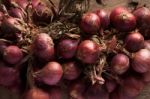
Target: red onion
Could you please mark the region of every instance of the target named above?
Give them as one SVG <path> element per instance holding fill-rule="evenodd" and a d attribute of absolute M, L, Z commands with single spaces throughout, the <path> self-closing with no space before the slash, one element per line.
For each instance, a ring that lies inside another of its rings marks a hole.
<path fill-rule="evenodd" d="M 56 85 L 61 79 L 63 74 L 63 70 L 61 65 L 57 62 L 51 62 L 47 63 L 46 67 L 45 65 L 43 69 L 38 72 L 34 74 L 34 77 L 41 82 L 45 83 L 43 84 L 52 85 Z"/>
<path fill-rule="evenodd" d="M 101 21 L 101 24 L 102 28 L 106 29 L 106 27 L 107 29 L 110 23 L 110 19 L 109 18 L 108 11 L 107 13 L 104 9 L 100 9 L 96 11 L 96 13 L 99 17 Z"/>
<path fill-rule="evenodd" d="M 147 72 L 142 74 L 142 81 L 144 81 L 146 83 L 150 83 L 150 71 Z"/>
<path fill-rule="evenodd" d="M 49 94 L 42 90 L 38 88 L 33 88 L 29 90 L 24 94 L 23 99 L 51 99 L 49 96 Z"/>
<path fill-rule="evenodd" d="M 110 20 L 112 24 L 117 30 L 125 32 L 134 30 L 136 26 L 136 19 L 134 15 L 124 8 L 120 7 L 115 8 L 111 13 L 110 16 Z"/>
<path fill-rule="evenodd" d="M 125 94 L 121 88 L 119 88 L 117 89 L 110 94 L 110 99 L 134 99 L 134 97 L 130 97 Z"/>
<path fill-rule="evenodd" d="M 82 16 L 80 25 L 82 30 L 87 33 L 92 34 L 96 34 L 96 33 L 99 29 L 101 25 L 101 23 L 100 19 L 97 14 L 93 13 L 86 13 Z"/>
<path fill-rule="evenodd" d="M 123 91 L 127 96 L 134 97 L 138 95 L 140 93 L 144 86 L 144 83 L 143 82 L 139 80 L 134 77 L 129 77 L 125 79 L 124 78 L 124 82 L 122 87 L 123 89 L 122 88 Z"/>
<path fill-rule="evenodd" d="M 136 32 L 133 32 L 128 35 L 127 36 L 125 40 L 125 47 L 128 51 L 133 52 L 135 52 L 143 48 L 144 46 L 144 38 L 140 33 Z"/>
<path fill-rule="evenodd" d="M 79 40 L 78 42 L 78 40 L 68 39 L 65 39 L 61 40 L 58 44 L 57 49 L 59 57 L 66 59 L 69 59 L 74 57 L 75 56 L 78 45 Z"/>
<path fill-rule="evenodd" d="M 150 10 L 148 8 L 144 7 L 141 7 L 137 9 L 132 13 L 136 16 L 137 20 L 137 25 L 140 31 L 144 36 L 149 38 L 150 36 L 149 37 L 150 33 Z"/>
<path fill-rule="evenodd" d="M 69 86 L 69 94 L 71 99 L 84 99 L 84 95 L 83 95 L 85 91 L 86 87 L 85 83 L 84 83 L 81 81 L 77 81 L 73 83 Z"/>
<path fill-rule="evenodd" d="M 25 20 L 25 15 L 22 11 L 21 9 L 17 8 L 11 8 L 8 12 L 10 16 L 17 18 L 19 18 L 23 20 Z"/>
<path fill-rule="evenodd" d="M 113 80 L 110 80 L 106 79 L 105 82 L 105 86 L 107 90 L 109 93 L 113 92 L 116 88 L 117 87 L 117 83 Z"/>
<path fill-rule="evenodd" d="M 29 4 L 28 0 L 16 0 L 16 2 L 21 8 L 26 9 L 27 5 Z"/>
<path fill-rule="evenodd" d="M 147 49 L 141 49 L 140 51 L 136 52 L 133 56 L 132 60 L 132 64 L 131 65 L 133 69 L 137 72 L 141 73 L 145 73 L 145 72 L 149 71 L 150 67 L 150 60 L 149 62 L 150 58 L 150 51 Z"/>
<path fill-rule="evenodd" d="M 63 95 L 63 90 L 62 92 L 61 88 L 57 87 L 54 87 L 50 89 L 49 93 L 50 99 L 62 99 Z"/>
<path fill-rule="evenodd" d="M 7 87 L 9 87 L 15 85 L 16 85 L 19 80 L 19 74 L 17 70 L 11 67 L 7 67 L 9 66 L 7 65 L 3 62 L 0 62 L 0 85 Z"/>
<path fill-rule="evenodd" d="M 54 57 L 55 52 L 54 51 L 54 44 L 52 39 L 48 34 L 44 33 L 41 33 L 37 35 L 34 40 L 32 45 L 33 47 L 32 46 L 33 52 L 35 55 L 36 56 L 40 59 L 42 59 L 42 61 L 49 61 L 53 59 Z"/>
<path fill-rule="evenodd" d="M 40 2 L 42 3 L 38 3 L 38 5 L 34 7 L 35 12 L 34 10 L 33 15 L 32 17 L 34 18 L 32 18 L 35 23 L 39 25 L 42 24 L 39 22 L 42 22 L 49 23 L 51 19 L 52 13 L 51 9 L 47 7 L 44 3 Z"/>
<path fill-rule="evenodd" d="M 93 41 L 89 40 L 85 40 L 81 42 L 78 47 L 77 54 L 78 55 L 76 55 L 78 59 L 82 61 L 84 63 L 91 64 L 96 63 L 96 62 L 99 58 L 100 50 L 98 45 L 96 45 L 98 44 Z"/>
<path fill-rule="evenodd" d="M 23 58 L 23 54 L 21 50 L 21 49 L 16 46 L 12 46 L 14 45 L 10 46 L 9 46 L 4 49 L 3 58 L 7 63 L 12 64 L 16 64 L 20 62 Z"/>
<path fill-rule="evenodd" d="M 114 8 L 111 13 L 110 16 L 110 20 L 113 24 L 115 22 L 114 17 L 114 16 L 119 14 L 123 12 L 130 12 L 126 9 L 128 8 L 123 7 L 119 7 L 121 6 Z"/>
<path fill-rule="evenodd" d="M 10 34 L 14 33 L 18 33 L 25 30 L 25 26 L 24 28 L 25 22 L 24 24 L 21 20 L 11 17 L 6 17 L 8 16 L 4 17 L 3 21 L 2 19 L 1 29 L 3 33 L 7 33 Z M 22 22 L 22 23 L 21 24 L 21 22 Z"/>
<path fill-rule="evenodd" d="M 144 44 L 144 48 L 150 50 L 150 40 L 145 40 Z"/>
<path fill-rule="evenodd" d="M 79 64 L 78 63 L 74 61 L 69 61 L 71 62 L 67 62 L 63 64 L 64 70 L 64 78 L 68 80 L 73 80 L 77 79 L 80 75 L 81 73 L 81 69 L 79 68 Z"/>
<path fill-rule="evenodd" d="M 111 65 L 112 68 L 114 72 L 120 75 L 124 73 L 128 70 L 129 66 L 129 59 L 126 55 L 122 54 L 118 54 L 116 55 L 112 58 Z"/>
<path fill-rule="evenodd" d="M 36 7 L 40 2 L 41 4 L 41 0 L 32 0 L 32 4 L 33 8 Z"/>
<path fill-rule="evenodd" d="M 101 99 L 99 98 L 104 99 L 109 99 L 109 95 L 107 91 L 104 89 L 103 89 L 101 85 L 97 84 L 91 86 L 87 89 L 86 93 L 85 97 L 87 97 L 84 99 Z"/>
<path fill-rule="evenodd" d="M 150 22 L 149 24 L 150 20 L 150 10 L 148 8 L 144 7 L 139 7 L 141 8 L 136 9 L 133 13 L 137 19 L 137 26 L 140 27 L 145 27 L 146 25 L 146 28 L 148 24 L 149 26 Z"/>
<path fill-rule="evenodd" d="M 7 44 L 5 43 L 6 42 L 0 41 L 0 55 L 3 55 L 4 51 L 4 50 L 7 46 Z"/>

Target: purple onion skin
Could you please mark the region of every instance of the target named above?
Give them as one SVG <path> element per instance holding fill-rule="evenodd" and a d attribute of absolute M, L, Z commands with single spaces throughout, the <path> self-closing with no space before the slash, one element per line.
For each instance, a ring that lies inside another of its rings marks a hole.
<path fill-rule="evenodd" d="M 99 58 L 100 50 L 99 46 L 97 45 L 98 44 L 93 41 L 89 40 L 85 40 L 81 42 L 78 47 L 76 56 L 80 61 L 84 63 L 91 64 L 96 63 Z"/>
<path fill-rule="evenodd" d="M 108 27 L 110 23 L 109 15 L 108 12 L 102 9 L 98 10 L 97 9 L 96 13 L 99 17 L 101 21 L 101 27 L 105 29 L 108 28 Z"/>
<path fill-rule="evenodd" d="M 112 68 L 114 72 L 120 75 L 124 73 L 128 70 L 129 66 L 129 59 L 126 55 L 122 54 L 118 54 L 116 55 L 112 58 L 111 65 Z"/>
<path fill-rule="evenodd" d="M 36 7 L 40 2 L 41 4 L 41 0 L 32 0 L 32 4 L 33 8 Z"/>
<path fill-rule="evenodd" d="M 58 55 L 59 57 L 65 59 L 70 59 L 74 57 L 76 53 L 78 45 L 79 40 L 78 42 L 78 40 L 68 39 L 64 39 L 62 40 L 58 43 L 57 49 L 58 53 Z"/>
<path fill-rule="evenodd" d="M 63 93 L 64 93 L 62 89 L 59 87 L 52 87 L 49 92 L 50 99 L 62 99 L 62 97 L 64 97 Z"/>
<path fill-rule="evenodd" d="M 48 34 L 44 33 L 41 33 L 37 35 L 34 40 L 32 46 L 33 51 L 34 55 L 43 61 L 49 61 L 54 59 L 54 55 L 55 53 L 54 48 L 54 44 L 52 39 Z"/>
<path fill-rule="evenodd" d="M 117 87 L 117 82 L 113 81 L 115 80 L 110 80 L 106 79 L 105 84 L 105 88 L 107 89 L 108 93 L 110 93 L 114 91 Z"/>
<path fill-rule="evenodd" d="M 104 99 L 109 99 L 109 95 L 107 91 L 103 88 L 102 87 L 101 85 L 97 84 L 93 85 L 92 85 L 87 89 L 85 97 L 87 97 L 84 99 L 101 99 L 99 98 Z"/>
<path fill-rule="evenodd" d="M 149 39 L 150 37 L 150 10 L 149 9 L 145 7 L 142 7 L 137 9 L 132 13 L 136 16 L 137 20 L 137 27 L 138 27 L 140 32 L 147 38 Z"/>
<path fill-rule="evenodd" d="M 128 12 L 127 8 L 123 7 L 117 7 L 115 8 L 114 8 L 110 14 L 110 20 L 113 24 L 115 22 L 114 17 L 114 16 L 119 14 L 123 12 Z"/>
<path fill-rule="evenodd" d="M 10 16 L 24 20 L 25 20 L 25 16 L 21 9 L 17 8 L 11 8 L 8 12 Z"/>
<path fill-rule="evenodd" d="M 76 81 L 72 83 L 71 84 L 68 88 L 69 88 L 69 93 L 70 99 L 85 99 L 87 98 L 84 98 L 84 94 L 86 90 L 86 86 L 87 87 L 85 83 L 83 81 L 79 80 Z"/>
<path fill-rule="evenodd" d="M 110 99 L 134 99 L 134 97 L 130 97 L 125 94 L 121 88 L 117 88 L 117 89 L 113 91 L 110 95 Z"/>
<path fill-rule="evenodd" d="M 22 8 L 26 10 L 26 6 L 27 7 L 29 2 L 27 1 L 29 0 L 16 0 L 16 3 Z"/>
<path fill-rule="evenodd" d="M 35 78 L 36 79 L 40 82 L 41 82 L 48 85 L 57 85 L 58 83 L 61 79 L 63 74 L 63 70 L 61 65 L 57 62 L 50 62 L 45 66 L 44 67 L 38 74 L 34 74 L 36 75 Z"/>
<path fill-rule="evenodd" d="M 15 69 L 11 67 L 7 67 L 9 66 L 4 63 L 5 62 L 0 62 L 0 84 L 1 86 L 10 87 L 16 84 L 19 80 L 19 74 L 16 69 Z"/>
<path fill-rule="evenodd" d="M 69 61 L 71 62 L 67 62 L 63 64 L 64 72 L 64 78 L 68 80 L 73 80 L 77 79 L 80 75 L 81 73 L 81 69 L 79 68 L 79 64 L 78 63 L 74 61 Z"/>
<path fill-rule="evenodd" d="M 14 45 L 10 46 L 9 46 L 4 49 L 3 58 L 7 63 L 12 64 L 16 64 L 20 62 L 23 58 L 23 53 L 20 48 L 19 48 L 16 46 L 12 46 Z"/>
<path fill-rule="evenodd" d="M 24 94 L 23 99 L 51 99 L 48 93 L 42 90 L 42 89 L 37 88 L 33 88 L 29 90 Z"/>
<path fill-rule="evenodd" d="M 97 14 L 93 13 L 86 13 L 82 16 L 80 26 L 83 31 L 89 34 L 96 34 L 96 33 L 99 29 L 101 25 L 101 23 L 100 19 Z"/>
<path fill-rule="evenodd" d="M 34 10 L 32 18 L 35 23 L 39 25 L 40 25 L 40 21 L 41 22 L 49 23 L 51 19 L 52 13 L 51 9 L 50 9 L 43 3 L 38 3 L 38 5 L 34 7 L 35 12 Z M 38 22 L 39 22 L 39 23 L 38 24 Z"/>
<path fill-rule="evenodd" d="M 128 34 L 126 38 L 125 39 L 125 47 L 128 51 L 133 52 L 134 52 L 138 51 L 144 47 L 144 39 L 143 35 L 137 32 L 133 32 L 133 33 Z"/>
<path fill-rule="evenodd" d="M 134 53 L 132 60 L 131 67 L 132 65 L 133 70 L 139 73 L 144 73 L 149 71 L 150 67 L 150 60 L 149 62 L 150 58 L 150 51 L 147 49 L 142 49 L 138 51 L 139 52 Z"/>
<path fill-rule="evenodd" d="M 137 26 L 140 27 L 147 27 L 147 25 L 150 25 L 150 10 L 148 8 L 144 7 L 139 7 L 141 8 L 136 9 L 133 13 L 137 19 Z"/>
<path fill-rule="evenodd" d="M 150 40 L 145 40 L 144 44 L 144 48 L 150 50 Z"/>
<path fill-rule="evenodd" d="M 110 16 L 110 20 L 113 26 L 118 30 L 124 32 L 126 32 L 134 30 L 136 27 L 136 17 L 131 13 L 127 11 L 129 10 L 125 10 L 123 7 L 122 9 L 117 7 L 118 8 L 116 8 L 111 12 Z"/>
<path fill-rule="evenodd" d="M 142 90 L 144 88 L 144 84 L 141 80 L 137 79 L 136 78 L 131 76 L 132 77 L 125 78 L 123 84 L 122 89 L 124 93 L 124 94 L 130 97 L 136 97 L 138 94 L 139 96 L 139 94 Z"/>
<path fill-rule="evenodd" d="M 16 19 L 12 17 L 6 17 L 2 20 L 1 29 L 3 33 L 6 33 L 11 34 L 18 33 L 25 30 L 24 26 Z M 21 20 L 20 19 L 20 21 L 21 21 Z"/>

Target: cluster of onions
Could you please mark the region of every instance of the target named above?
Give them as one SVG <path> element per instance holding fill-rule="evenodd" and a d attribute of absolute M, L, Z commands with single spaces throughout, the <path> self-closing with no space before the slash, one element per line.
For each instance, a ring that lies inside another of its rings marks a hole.
<path fill-rule="evenodd" d="M 64 16 L 61 17 L 60 13 L 55 12 L 53 7 L 55 7 L 53 3 L 49 5 L 41 0 L 2 0 L 2 5 L 7 8 L 0 9 L 0 33 L 0 85 L 13 91 L 17 89 L 22 99 L 62 99 L 63 96 L 67 99 L 133 99 L 140 93 L 144 86 L 146 84 L 150 82 L 150 43 L 149 37 L 150 27 L 150 10 L 145 7 L 138 8 L 131 12 L 126 7 L 116 7 L 110 12 L 103 9 L 99 9 L 92 12 L 86 12 L 76 16 L 74 16 L 76 21 L 64 20 Z M 57 39 L 53 38 L 52 33 L 57 34 L 50 28 L 53 24 L 57 28 L 60 24 L 68 29 L 68 31 L 64 33 L 60 30 L 58 34 L 62 35 Z M 75 29 L 65 26 L 67 22 L 76 26 Z M 79 33 L 73 32 L 77 28 Z M 56 18 L 52 18 L 57 14 L 58 14 Z"/>

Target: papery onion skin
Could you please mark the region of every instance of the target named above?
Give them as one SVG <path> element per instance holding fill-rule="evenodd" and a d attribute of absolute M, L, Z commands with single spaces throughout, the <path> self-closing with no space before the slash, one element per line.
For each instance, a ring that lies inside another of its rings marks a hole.
<path fill-rule="evenodd" d="M 147 72 L 142 74 L 142 76 L 141 80 L 145 83 L 147 84 L 150 83 L 150 71 Z"/>
<path fill-rule="evenodd" d="M 144 48 L 150 50 L 150 40 L 145 40 L 144 44 Z"/>
<path fill-rule="evenodd" d="M 25 30 L 25 28 L 23 24 L 19 22 L 21 22 L 22 21 L 12 17 L 6 17 L 8 16 L 4 17 L 3 21 L 2 19 L 1 29 L 3 33 L 13 34 L 16 33 L 20 33 L 20 32 Z M 25 24 L 25 23 L 24 22 L 24 24 Z"/>
<path fill-rule="evenodd" d="M 52 13 L 51 9 L 47 7 L 44 3 L 40 2 L 42 3 L 37 3 L 39 4 L 34 7 L 34 11 L 32 16 L 32 20 L 33 20 L 35 24 L 39 25 L 43 25 L 41 24 L 42 22 L 49 23 L 51 19 Z M 41 22 L 41 23 L 40 24 L 40 22 Z"/>
<path fill-rule="evenodd" d="M 26 10 L 29 3 L 29 1 L 27 0 L 16 0 L 16 3 L 22 8 Z M 32 1 L 33 0 L 31 0 L 31 1 Z"/>
<path fill-rule="evenodd" d="M 76 57 L 84 63 L 91 64 L 96 63 L 96 62 L 99 58 L 100 51 L 100 47 L 97 45 L 98 44 L 91 40 L 86 40 L 82 41 L 79 45 L 77 50 L 77 54 Z"/>
<path fill-rule="evenodd" d="M 51 99 L 49 96 L 49 94 L 41 89 L 37 88 L 33 88 L 31 89 L 30 89 L 24 94 L 23 99 Z"/>
<path fill-rule="evenodd" d="M 145 27 L 146 25 L 146 28 L 148 24 L 149 26 L 150 22 L 149 24 L 150 20 L 150 10 L 148 8 L 144 7 L 139 7 L 141 8 L 137 8 L 133 13 L 135 15 L 137 19 L 137 26 L 140 27 Z"/>
<path fill-rule="evenodd" d="M 23 53 L 21 49 L 16 46 L 12 45 L 10 46 L 9 46 L 4 49 L 3 58 L 7 63 L 12 64 L 16 64 L 20 62 L 23 58 Z"/>
<path fill-rule="evenodd" d="M 62 89 L 58 87 L 52 87 L 48 93 L 49 93 L 50 99 L 63 99 L 61 98 L 65 96 L 63 96 L 64 93 Z"/>
<path fill-rule="evenodd" d="M 37 35 L 34 40 L 32 44 L 32 49 L 35 56 L 36 56 L 43 61 L 49 61 L 54 59 L 54 55 L 55 53 L 54 48 L 54 44 L 52 39 L 48 34 L 44 33 L 41 33 Z"/>
<path fill-rule="evenodd" d="M 133 70 L 139 73 L 144 73 L 148 71 L 149 71 L 150 67 L 150 60 L 149 62 L 150 58 L 150 51 L 147 49 L 141 49 L 141 50 L 135 53 L 134 54 L 132 60 L 131 67 L 132 65 Z"/>
<path fill-rule="evenodd" d="M 80 75 L 81 73 L 81 69 L 79 68 L 79 64 L 75 61 L 69 61 L 71 62 L 67 62 L 63 64 L 64 72 L 64 78 L 68 80 L 73 80 L 77 79 Z"/>
<path fill-rule="evenodd" d="M 37 75 L 35 72 L 35 78 L 39 81 L 45 84 L 50 85 L 57 85 L 58 83 L 61 79 L 63 74 L 63 70 L 61 65 L 57 62 L 52 61 L 52 62 L 47 63 L 47 65 L 42 68 L 42 71 L 41 69 Z"/>
<path fill-rule="evenodd" d="M 108 28 L 108 27 L 110 23 L 109 15 L 108 12 L 103 9 L 98 9 L 100 10 L 96 10 L 96 14 L 98 15 L 101 21 L 101 27 L 105 29 Z"/>
<path fill-rule="evenodd" d="M 84 99 L 84 95 L 86 87 L 85 83 L 83 81 L 79 80 L 77 81 L 76 81 L 69 86 L 69 95 L 71 99 Z"/>
<path fill-rule="evenodd" d="M 25 15 L 22 11 L 21 9 L 17 8 L 11 8 L 8 12 L 10 16 L 17 18 L 19 18 L 23 20 L 25 20 Z"/>
<path fill-rule="evenodd" d="M 136 17 L 134 15 L 124 8 L 120 7 L 117 7 L 113 10 L 112 11 L 110 15 L 110 20 L 113 26 L 118 30 L 124 32 L 126 32 L 134 30 L 136 27 Z"/>
<path fill-rule="evenodd" d="M 134 77 L 129 77 L 125 79 L 124 80 L 122 88 L 124 89 L 122 89 L 123 91 L 127 96 L 134 97 L 138 95 L 144 87 L 144 83 L 140 80 L 139 80 Z"/>
<path fill-rule="evenodd" d="M 105 86 L 108 92 L 110 93 L 114 91 L 117 87 L 117 82 L 113 81 L 115 80 L 110 80 L 106 79 L 105 82 Z"/>
<path fill-rule="evenodd" d="M 86 13 L 82 16 L 80 26 L 83 31 L 89 34 L 96 34 L 96 33 L 99 29 L 101 27 L 101 23 L 100 19 L 97 14 L 93 13 Z"/>
<path fill-rule="evenodd" d="M 109 95 L 107 91 L 100 85 L 98 84 L 94 84 L 96 85 L 92 85 L 87 89 L 85 97 L 87 97 L 84 99 L 100 99 L 98 98 L 105 99 L 109 99 Z"/>
<path fill-rule="evenodd" d="M 136 17 L 137 21 L 137 27 L 138 27 L 140 32 L 145 36 L 143 37 L 149 38 L 150 36 L 150 10 L 146 7 L 139 7 L 141 8 L 137 8 L 133 13 Z"/>
<path fill-rule="evenodd" d="M 0 62 L 0 85 L 6 87 L 10 87 L 14 85 L 15 83 L 16 85 L 19 80 L 19 72 L 15 69 L 12 67 L 8 67 L 10 66 L 4 63 L 5 62 Z"/>
<path fill-rule="evenodd" d="M 111 64 L 112 70 L 113 68 L 114 73 L 116 73 L 120 75 L 124 73 L 128 70 L 129 66 L 129 60 L 128 56 L 127 56 L 123 54 L 119 54 L 115 55 L 112 59 Z"/>
<path fill-rule="evenodd" d="M 77 49 L 79 40 L 78 42 L 78 40 L 68 39 L 65 39 L 61 40 L 58 44 L 57 49 L 58 55 L 60 58 L 67 59 L 73 58 L 75 56 Z"/>
<path fill-rule="evenodd" d="M 133 52 L 134 52 L 138 51 L 144 47 L 144 39 L 143 35 L 137 32 L 133 32 L 129 34 L 128 34 L 126 38 L 125 37 L 125 41 L 124 44 L 125 42 L 125 47 L 128 51 Z"/>
<path fill-rule="evenodd" d="M 110 99 L 134 99 L 134 97 L 130 97 L 126 95 L 120 87 L 118 88 L 111 93 L 110 95 Z"/>

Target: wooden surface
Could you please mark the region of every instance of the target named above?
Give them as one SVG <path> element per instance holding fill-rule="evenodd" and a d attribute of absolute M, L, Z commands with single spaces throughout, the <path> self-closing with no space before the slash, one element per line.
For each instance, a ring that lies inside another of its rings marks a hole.
<path fill-rule="evenodd" d="M 96 4 L 95 0 L 91 0 L 91 5 L 90 10 L 98 9 L 99 8 L 103 8 L 109 10 L 113 9 L 114 7 L 124 5 L 122 6 L 127 6 L 127 2 L 130 0 L 102 0 L 105 2 L 106 6 L 103 6 Z M 5 90 L 5 89 L 0 87 L 0 99 L 19 99 L 16 97 L 17 96 L 11 93 L 7 90 Z M 150 99 L 150 85 L 146 86 L 145 88 L 141 93 L 136 99 Z M 142 6 L 144 4 L 149 4 L 148 6 L 150 6 L 150 2 L 150 0 L 139 0 Z M 53 0 L 55 4 L 58 4 L 58 0 Z M 138 0 L 134 0 L 136 1 Z"/>

